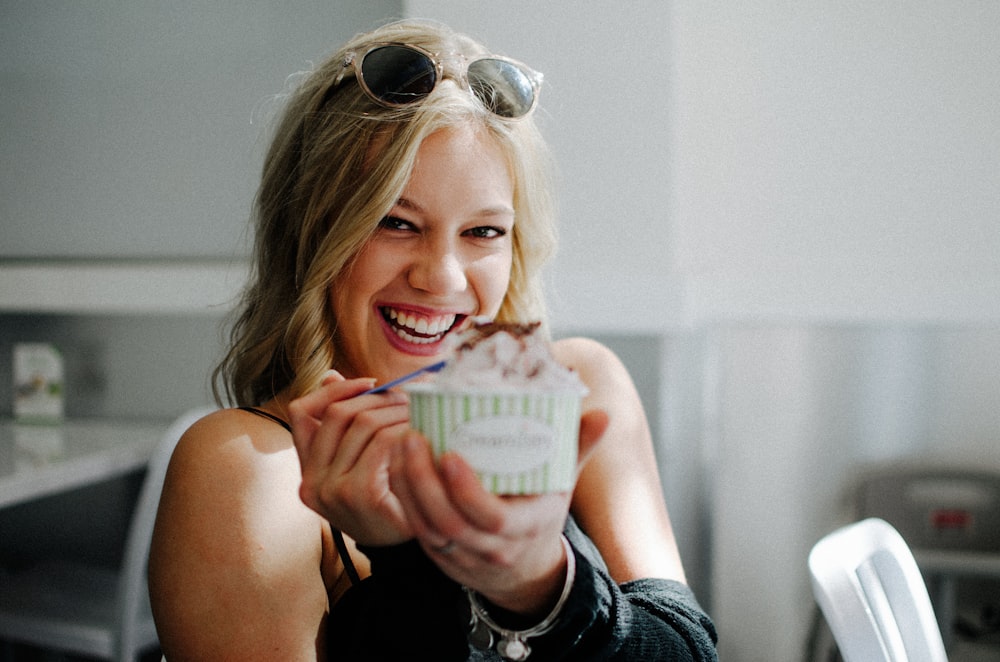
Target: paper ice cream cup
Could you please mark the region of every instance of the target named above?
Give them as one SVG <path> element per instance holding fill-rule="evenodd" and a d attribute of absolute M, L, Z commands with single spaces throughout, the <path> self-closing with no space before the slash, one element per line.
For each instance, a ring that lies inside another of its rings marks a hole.
<path fill-rule="evenodd" d="M 485 489 L 497 494 L 531 494 L 567 491 L 574 488 L 582 395 L 576 391 L 543 393 L 521 392 L 477 392 L 444 390 L 429 383 L 408 384 L 410 424 L 430 441 L 436 457 L 450 450 L 461 455 L 477 473 Z"/>

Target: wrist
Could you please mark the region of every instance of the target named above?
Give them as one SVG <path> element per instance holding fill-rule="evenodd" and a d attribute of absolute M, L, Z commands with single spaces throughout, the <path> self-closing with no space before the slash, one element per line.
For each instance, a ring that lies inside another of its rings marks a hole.
<path fill-rule="evenodd" d="M 567 564 L 572 553 L 565 545 L 563 537 L 559 535 L 544 554 L 535 553 L 530 555 L 531 569 L 504 581 L 497 586 L 483 587 L 474 587 L 481 599 L 500 613 L 508 614 L 516 620 L 536 621 L 549 612 L 558 599 L 565 582 Z"/>
<path fill-rule="evenodd" d="M 560 615 L 574 584 L 576 565 L 574 552 L 566 537 L 562 535 L 561 540 L 566 560 L 565 569 L 558 594 L 554 603 L 543 618 L 530 627 L 523 627 L 520 623 L 516 625 L 506 621 L 502 623 L 497 620 L 496 610 L 491 611 L 476 592 L 463 586 L 468 599 L 471 613 L 469 639 L 473 646 L 482 650 L 487 650 L 495 647 L 503 658 L 509 660 L 524 660 L 531 654 L 531 647 L 527 640 L 543 635 L 553 629 L 558 622 Z M 518 615 L 517 620 L 522 621 L 526 620 L 523 615 Z"/>

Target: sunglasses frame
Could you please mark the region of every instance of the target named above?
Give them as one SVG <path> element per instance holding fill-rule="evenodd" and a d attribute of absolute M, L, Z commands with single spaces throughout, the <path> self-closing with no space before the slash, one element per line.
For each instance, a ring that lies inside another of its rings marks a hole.
<path fill-rule="evenodd" d="M 391 108 L 403 108 L 419 103 L 434 90 L 441 81 L 445 79 L 445 62 L 460 59 L 464 65 L 459 76 L 446 76 L 455 80 L 491 113 L 505 120 L 518 120 L 531 114 L 537 105 L 543 75 L 517 60 L 497 55 L 477 56 L 471 59 L 460 53 L 449 53 L 447 59 L 443 59 L 439 53 L 433 53 L 415 45 L 398 42 L 382 42 L 369 45 L 358 57 L 359 51 L 352 51 L 346 54 L 341 69 L 331 87 L 331 92 L 337 88 L 343 80 L 349 69 L 353 69 L 355 77 L 360 87 L 371 100 L 384 107 Z M 406 102 L 398 103 L 385 100 L 370 89 L 364 77 L 363 69 L 365 58 L 373 52 L 386 47 L 395 47 L 411 51 L 425 57 L 432 66 L 435 77 L 433 84 L 427 94 Z M 531 87 L 532 93 L 530 103 L 525 111 L 517 115 L 510 116 L 498 113 L 491 107 L 488 102 L 478 95 L 469 80 L 468 71 L 475 63 L 483 61 L 497 61 L 513 66 L 525 77 Z"/>

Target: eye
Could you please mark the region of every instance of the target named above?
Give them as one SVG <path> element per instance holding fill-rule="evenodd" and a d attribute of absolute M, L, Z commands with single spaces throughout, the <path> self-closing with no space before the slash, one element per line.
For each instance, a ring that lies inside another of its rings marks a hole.
<path fill-rule="evenodd" d="M 414 224 L 398 217 L 390 216 L 385 216 L 379 223 L 379 228 L 396 231 L 416 231 Z"/>
<path fill-rule="evenodd" d="M 478 226 L 468 230 L 463 234 L 479 239 L 490 239 L 502 237 L 506 235 L 507 231 L 505 228 L 492 226 Z"/>

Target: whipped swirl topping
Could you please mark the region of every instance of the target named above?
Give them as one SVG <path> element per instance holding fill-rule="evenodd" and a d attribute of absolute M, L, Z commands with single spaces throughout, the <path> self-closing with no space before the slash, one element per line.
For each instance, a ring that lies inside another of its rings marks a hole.
<path fill-rule="evenodd" d="M 477 322 L 457 336 L 455 352 L 432 382 L 436 387 L 451 390 L 507 390 L 542 392 L 563 391 L 586 393 L 587 389 L 575 372 L 558 363 L 553 356 L 547 343 L 536 332 L 540 324 L 504 324 L 493 322 Z"/>

